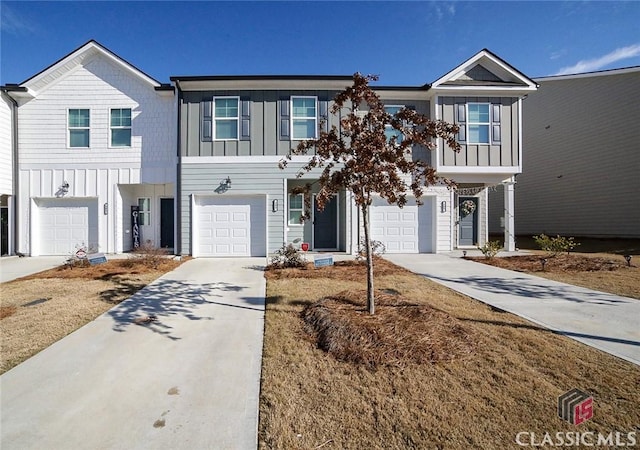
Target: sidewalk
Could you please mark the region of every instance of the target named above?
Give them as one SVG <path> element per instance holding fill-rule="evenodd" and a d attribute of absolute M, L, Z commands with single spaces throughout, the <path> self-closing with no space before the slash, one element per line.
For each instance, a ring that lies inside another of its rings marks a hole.
<path fill-rule="evenodd" d="M 538 277 L 465 260 L 453 254 L 391 254 L 384 257 L 390 261 L 482 302 L 514 314 L 591 346 L 636 364 L 640 365 L 640 300 L 628 298 L 553 281 Z"/>
<path fill-rule="evenodd" d="M 264 258 L 223 259 L 191 259 L 124 302 L 1 376 L 0 446 L 3 450 L 50 449 L 256 449 L 257 443 L 258 411 L 265 300 Z M 133 319 L 151 316 L 158 318 L 145 325 L 134 324 Z"/>

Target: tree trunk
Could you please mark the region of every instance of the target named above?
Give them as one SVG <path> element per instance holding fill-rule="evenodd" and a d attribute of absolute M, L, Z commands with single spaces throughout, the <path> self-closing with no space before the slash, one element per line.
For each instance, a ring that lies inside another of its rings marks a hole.
<path fill-rule="evenodd" d="M 365 247 L 367 267 L 367 309 L 370 314 L 375 314 L 374 290 L 373 269 L 373 263 L 369 224 L 369 204 L 363 204 L 361 208 L 362 208 L 363 221 L 364 229 Z"/>

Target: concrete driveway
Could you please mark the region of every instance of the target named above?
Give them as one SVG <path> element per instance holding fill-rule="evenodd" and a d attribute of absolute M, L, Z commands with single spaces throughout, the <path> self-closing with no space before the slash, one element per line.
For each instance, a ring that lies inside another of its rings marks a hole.
<path fill-rule="evenodd" d="M 384 255 L 390 261 L 482 302 L 515 314 L 562 334 L 636 364 L 640 365 L 640 300 L 623 297 L 557 282 L 538 277 L 465 260 L 458 256 L 443 254 Z"/>
<path fill-rule="evenodd" d="M 102 316 L 1 376 L 0 445 L 1 449 L 256 449 L 258 410 L 265 299 L 264 258 L 239 259 L 199 259 L 188 261 Z M 134 319 L 154 316 L 158 319 L 145 324 L 135 324 Z"/>
<path fill-rule="evenodd" d="M 62 265 L 67 258 L 64 256 L 52 256 L 24 257 L 20 258 L 16 256 L 0 257 L 0 283 L 10 281 L 22 277 L 46 270 Z"/>

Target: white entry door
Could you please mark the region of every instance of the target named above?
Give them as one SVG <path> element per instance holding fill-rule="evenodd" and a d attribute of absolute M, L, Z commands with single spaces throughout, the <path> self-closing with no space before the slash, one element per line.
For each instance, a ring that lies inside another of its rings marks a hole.
<path fill-rule="evenodd" d="M 196 200 L 196 221 L 194 228 L 194 256 L 204 257 L 247 256 L 266 256 L 266 208 L 264 196 L 228 196 L 226 197 L 201 197 Z"/>

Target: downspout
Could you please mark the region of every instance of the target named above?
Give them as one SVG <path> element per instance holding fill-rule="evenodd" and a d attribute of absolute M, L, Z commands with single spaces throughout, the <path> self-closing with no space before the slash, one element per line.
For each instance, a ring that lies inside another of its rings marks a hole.
<path fill-rule="evenodd" d="M 181 155 L 182 151 L 181 146 L 181 109 L 183 96 L 177 80 L 175 83 L 178 95 L 177 98 L 177 130 L 176 137 L 177 159 L 176 187 L 175 204 L 175 213 L 176 241 L 174 244 L 174 251 L 176 255 L 182 255 L 182 232 L 181 228 L 182 224 L 182 219 L 181 215 L 182 207 L 181 208 L 182 200 L 181 173 L 182 159 Z"/>
<path fill-rule="evenodd" d="M 18 103 L 3 87 L 2 91 L 11 102 L 12 106 L 12 112 L 11 110 L 12 120 L 12 182 L 13 186 L 12 217 L 11 216 L 13 228 L 11 231 L 12 235 L 12 252 L 9 254 L 15 254 L 18 250 L 18 232 L 19 228 L 18 217 L 18 208 L 19 188 L 18 177 L 19 179 L 18 166 Z"/>

